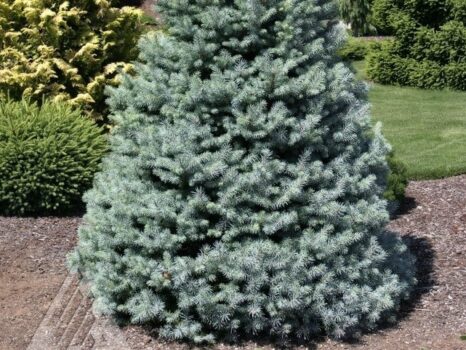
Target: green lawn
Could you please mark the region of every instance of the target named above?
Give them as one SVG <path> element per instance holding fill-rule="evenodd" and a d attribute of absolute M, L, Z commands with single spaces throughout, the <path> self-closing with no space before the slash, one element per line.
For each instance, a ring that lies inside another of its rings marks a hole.
<path fill-rule="evenodd" d="M 383 122 L 383 133 L 392 145 L 398 157 L 406 163 L 410 179 L 432 179 L 466 173 L 466 92 L 426 90 L 372 84 L 369 97 L 372 104 L 372 114 L 373 120 Z M 364 80 L 365 76 L 364 61 L 354 62 L 358 76 Z"/>

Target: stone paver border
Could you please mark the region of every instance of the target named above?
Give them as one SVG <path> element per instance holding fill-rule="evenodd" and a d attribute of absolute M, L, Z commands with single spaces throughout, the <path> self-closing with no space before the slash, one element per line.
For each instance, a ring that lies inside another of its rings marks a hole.
<path fill-rule="evenodd" d="M 88 295 L 86 287 L 81 283 L 76 274 L 69 274 L 65 279 L 60 289 L 51 304 L 45 316 L 36 331 L 27 350 L 130 350 L 120 329 L 107 318 L 96 315 L 93 311 L 92 306 L 92 302 Z"/>

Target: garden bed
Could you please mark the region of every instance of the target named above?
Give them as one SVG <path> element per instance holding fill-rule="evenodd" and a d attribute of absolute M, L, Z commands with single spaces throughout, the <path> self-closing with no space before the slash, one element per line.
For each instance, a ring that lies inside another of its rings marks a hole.
<path fill-rule="evenodd" d="M 441 180 L 411 182 L 407 191 L 408 198 L 403 205 L 402 213 L 390 223 L 390 228 L 402 235 L 418 259 L 418 275 L 419 283 L 412 301 L 403 306 L 400 322 L 393 327 L 384 328 L 375 333 L 363 336 L 359 342 L 349 343 L 339 343 L 323 340 L 315 344 L 316 349 L 459 349 L 466 349 L 466 341 L 460 339 L 466 332 L 466 175 Z M 65 255 L 75 245 L 76 239 L 75 231 L 80 221 L 80 217 L 58 218 L 12 218 L 0 217 L 0 330 L 0 350 L 25 349 L 66 276 Z M 139 327 L 127 327 L 123 331 L 130 348 L 136 350 L 188 348 L 182 345 L 160 343 Z M 243 349 L 271 349 L 269 345 L 246 343 Z M 219 349 L 240 348 L 218 344 Z"/>

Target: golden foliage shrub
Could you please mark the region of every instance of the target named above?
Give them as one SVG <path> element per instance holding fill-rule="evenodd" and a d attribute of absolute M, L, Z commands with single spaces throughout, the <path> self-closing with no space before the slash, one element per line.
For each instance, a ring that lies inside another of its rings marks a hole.
<path fill-rule="evenodd" d="M 106 112 L 104 89 L 105 85 L 115 85 L 118 80 L 118 72 L 131 70 L 130 62 L 137 57 L 137 42 L 143 29 L 141 11 L 131 7 L 116 8 L 111 0 L 0 0 L 0 93 L 18 99 L 25 97 L 34 100 L 41 101 L 44 97 L 59 101 L 69 101 L 97 119 L 102 119 Z"/>

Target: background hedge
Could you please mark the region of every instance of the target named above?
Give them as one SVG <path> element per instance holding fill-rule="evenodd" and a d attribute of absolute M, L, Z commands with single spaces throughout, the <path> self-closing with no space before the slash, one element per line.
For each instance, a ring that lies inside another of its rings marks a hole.
<path fill-rule="evenodd" d="M 378 45 L 374 48 L 368 62 L 368 74 L 370 78 L 377 82 L 385 84 L 404 85 L 422 88 L 449 88 L 461 90 L 466 90 L 466 5 L 464 0 L 433 0 L 429 1 L 417 0 L 408 1 L 394 0 L 375 0 L 373 10 L 374 14 L 373 18 L 377 26 L 388 32 L 392 32 L 396 35 L 393 41 Z"/>

